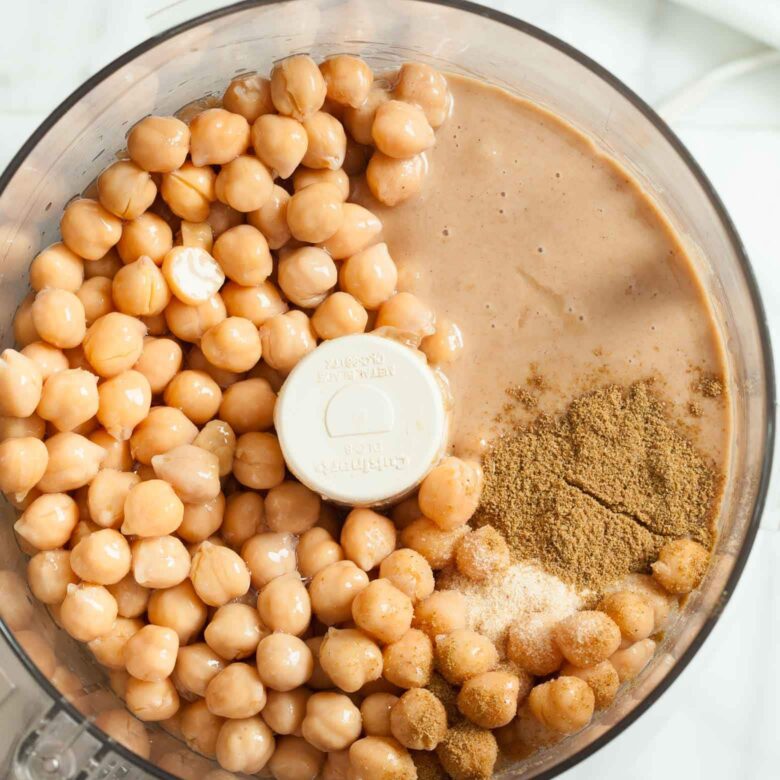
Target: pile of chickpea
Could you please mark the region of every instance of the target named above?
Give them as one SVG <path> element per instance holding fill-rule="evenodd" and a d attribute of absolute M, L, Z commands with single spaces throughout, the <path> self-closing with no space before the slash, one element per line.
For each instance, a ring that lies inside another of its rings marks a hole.
<path fill-rule="evenodd" d="M 483 482 L 480 465 L 449 456 L 432 470 L 414 497 L 397 505 L 390 518 L 369 509 L 353 509 L 345 517 L 288 475 L 272 423 L 277 391 L 292 368 L 322 340 L 375 329 L 420 348 L 433 365 L 453 361 L 462 351 L 461 333 L 409 292 L 397 292 L 398 274 L 374 213 L 348 200 L 354 176 L 364 175 L 375 199 L 392 206 L 420 192 L 426 169 L 425 155 L 451 106 L 445 78 L 427 65 L 405 64 L 389 82 L 375 83 L 370 67 L 354 56 L 335 56 L 318 65 L 305 55 L 278 62 L 269 80 L 252 74 L 232 81 L 219 106 L 199 111 L 189 121 L 153 115 L 139 122 L 128 135 L 128 157 L 106 168 L 97 181 L 97 199 L 81 198 L 67 206 L 61 220 L 62 242 L 43 250 L 30 265 L 31 292 L 18 309 L 13 329 L 21 350 L 7 349 L 0 356 L 0 488 L 21 514 L 13 528 L 28 561 L 29 589 L 67 633 L 87 646 L 128 708 L 97 712 L 96 725 L 135 752 L 186 778 L 202 776 L 153 753 L 145 723 L 156 722 L 230 773 L 268 773 L 278 780 L 414 779 L 422 751 L 436 751 L 443 770 L 456 779 L 490 778 L 496 758 L 495 729 L 508 750 L 581 728 L 651 656 L 667 599 L 648 585 L 607 597 L 598 612 L 580 612 L 557 626 L 530 623 L 512 630 L 505 649 L 512 669 L 499 668 L 499 647 L 466 627 L 462 595 L 435 589 L 434 571 L 453 565 L 474 581 L 509 564 L 509 549 L 494 529 L 469 530 Z M 30 629 L 31 610 L 11 598 L 1 612 L 37 664 L 68 695 L 79 689 L 40 634 Z M 701 575 L 701 550 L 663 551 L 654 575 L 670 592 L 681 593 Z M 471 730 L 449 718 L 440 699 L 427 689 L 436 672 L 458 692 L 456 706 Z M 464 765 L 459 744 L 476 736 L 481 746 L 477 765 Z M 533 676 L 562 675 L 533 687 Z M 19 590 L 9 573 L 0 573 L 11 590 Z"/>

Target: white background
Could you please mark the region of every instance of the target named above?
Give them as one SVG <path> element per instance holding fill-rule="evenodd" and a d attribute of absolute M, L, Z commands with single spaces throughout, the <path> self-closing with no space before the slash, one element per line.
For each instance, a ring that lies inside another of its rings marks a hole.
<path fill-rule="evenodd" d="M 613 72 L 666 116 L 716 185 L 745 241 L 764 295 L 775 345 L 780 344 L 780 255 L 777 228 L 780 223 L 780 62 L 724 81 L 721 76 L 742 69 L 742 62 L 771 51 L 766 42 L 780 42 L 780 28 L 773 33 L 767 24 L 752 37 L 667 0 L 492 0 L 489 4 L 539 26 L 575 45 Z M 780 498 L 776 487 L 771 492 L 763 525 L 743 579 L 716 629 L 684 674 L 650 711 L 609 746 L 565 775 L 568 779 L 751 778 L 780 778 L 780 674 L 777 667 L 780 648 Z M 4 32 L 0 55 L 0 169 L 50 110 L 91 74 L 130 47 L 180 21 L 224 4 L 215 0 L 0 0 L 0 23 Z M 779 0 L 753 0 L 755 15 L 765 21 L 780 14 Z M 731 0 L 731 9 L 751 4 L 749 0 Z M 716 5 L 729 8 L 729 0 L 709 0 Z M 683 0 L 689 4 L 707 6 L 702 0 Z"/>

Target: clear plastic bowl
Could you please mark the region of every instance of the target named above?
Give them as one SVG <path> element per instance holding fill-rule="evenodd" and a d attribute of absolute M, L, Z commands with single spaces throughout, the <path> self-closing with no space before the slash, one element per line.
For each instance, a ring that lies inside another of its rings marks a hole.
<path fill-rule="evenodd" d="M 711 297 L 726 347 L 732 419 L 730 474 L 720 517 L 720 537 L 711 571 L 643 674 L 589 728 L 506 772 L 505 777 L 552 777 L 600 748 L 646 710 L 683 670 L 714 626 L 743 569 L 755 537 L 766 494 L 774 430 L 774 384 L 768 334 L 759 294 L 743 247 L 717 194 L 684 146 L 648 106 L 603 68 L 552 36 L 507 15 L 465 2 L 421 2 L 417 0 L 292 0 L 288 2 L 244 2 L 192 20 L 138 46 L 99 72 L 58 107 L 21 149 L 0 179 L 0 304 L 3 344 L 10 345 L 12 313 L 27 290 L 27 266 L 37 250 L 57 239 L 58 218 L 69 198 L 83 190 L 124 146 L 127 129 L 144 114 L 169 113 L 204 95 L 220 93 L 235 74 L 267 70 L 274 60 L 298 51 L 320 57 L 339 52 L 359 53 L 378 69 L 412 59 L 488 81 L 552 110 L 588 134 L 632 172 L 654 198 L 682 236 Z M 76 673 L 83 689 L 66 698 L 53 686 L 51 669 L 38 670 L 13 636 L 24 622 L 9 606 L 23 588 L 25 561 L 12 534 L 12 508 L 6 504 L 0 531 L 0 568 L 21 573 L 20 581 L 3 584 L 13 591 L 1 612 L 11 622 L 0 626 L 0 771 L 7 778 L 168 778 L 172 776 L 107 739 L 80 711 L 92 715 L 113 703 L 104 676 L 87 651 L 58 630 L 45 609 L 28 595 L 33 626 L 51 639 L 57 664 Z M 192 777 L 206 778 L 213 767 L 161 732 L 154 738 L 153 758 Z"/>

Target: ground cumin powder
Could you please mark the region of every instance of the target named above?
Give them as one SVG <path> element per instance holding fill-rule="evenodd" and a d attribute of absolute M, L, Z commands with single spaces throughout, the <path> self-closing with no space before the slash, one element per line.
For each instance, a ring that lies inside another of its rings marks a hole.
<path fill-rule="evenodd" d="M 663 402 L 654 396 L 647 382 L 627 388 L 608 386 L 579 397 L 558 419 L 542 416 L 529 427 L 516 428 L 501 436 L 484 457 L 485 483 L 481 505 L 474 519 L 475 525 L 491 524 L 505 536 L 516 560 L 535 560 L 553 574 L 578 587 L 597 591 L 626 573 L 645 570 L 656 557 L 658 549 L 668 539 L 688 536 L 711 548 L 714 538 L 714 519 L 720 480 L 713 468 L 685 437 L 674 429 L 666 417 Z"/>

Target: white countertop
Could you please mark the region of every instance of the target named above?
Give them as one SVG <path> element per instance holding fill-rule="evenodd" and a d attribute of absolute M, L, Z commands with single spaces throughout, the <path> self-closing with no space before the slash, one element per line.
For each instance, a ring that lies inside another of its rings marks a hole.
<path fill-rule="evenodd" d="M 764 43 L 666 0 L 492 0 L 488 4 L 535 24 L 576 46 L 609 69 L 656 108 L 668 107 L 667 118 L 710 177 L 729 210 L 746 245 L 762 290 L 776 350 L 780 342 L 780 260 L 776 230 L 780 217 L 780 62 L 708 88 L 696 89 L 677 104 L 669 100 L 720 66 L 768 51 Z M 759 780 L 780 777 L 780 675 L 776 658 L 780 645 L 780 490 L 775 478 L 758 538 L 742 580 L 717 627 L 685 672 L 645 715 L 610 745 L 569 772 L 565 777 L 642 780 L 744 777 Z M 0 14 L 5 33 L 0 61 L 0 170 L 49 111 L 91 74 L 130 47 L 176 23 L 226 3 L 213 0 L 73 0 L 67 3 L 41 0 L 5 1 Z M 765 13 L 778 18 L 778 0 L 763 0 Z M 754 0 L 760 17 L 762 0 Z"/>

